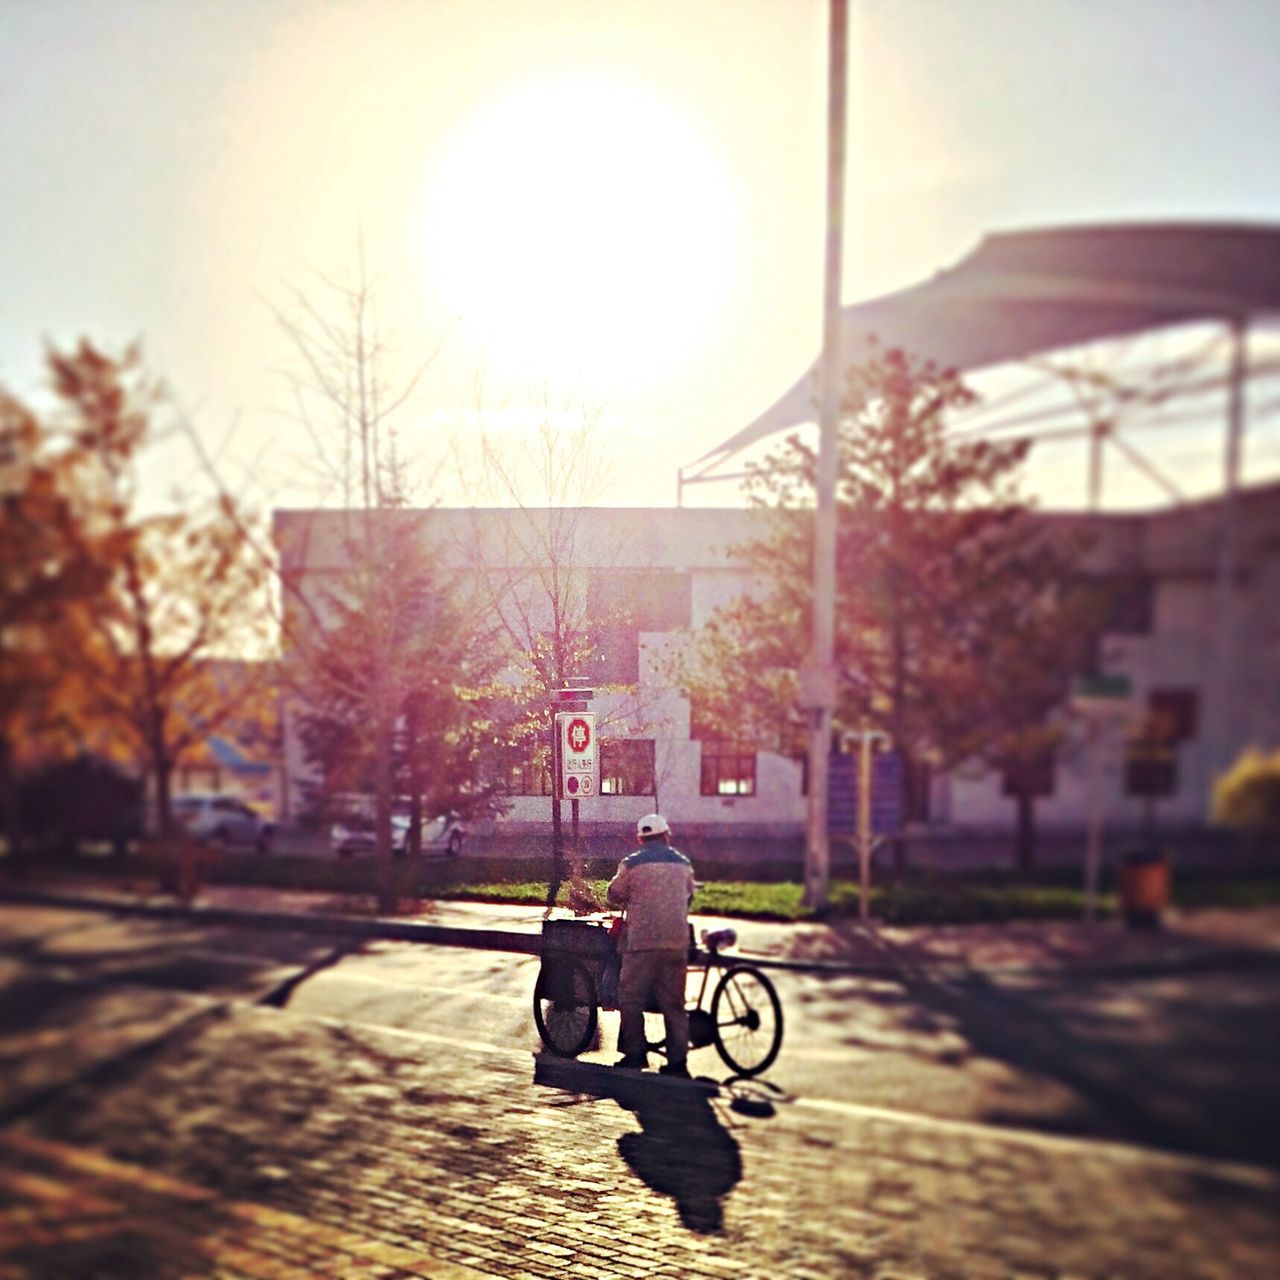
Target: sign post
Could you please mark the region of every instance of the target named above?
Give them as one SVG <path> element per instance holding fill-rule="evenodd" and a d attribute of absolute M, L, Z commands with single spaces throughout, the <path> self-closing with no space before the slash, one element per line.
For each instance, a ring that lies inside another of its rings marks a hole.
<path fill-rule="evenodd" d="M 898 752 L 876 749 L 876 744 L 889 742 L 888 734 L 865 726 L 856 734 L 847 736 L 858 744 L 857 756 L 833 756 L 830 761 L 831 794 L 827 828 L 832 832 L 850 832 L 855 835 L 858 852 L 860 887 L 859 916 L 863 924 L 869 921 L 871 859 L 875 846 L 883 836 L 899 831 L 902 825 L 901 786 L 902 759 Z"/>
<path fill-rule="evenodd" d="M 586 709 L 595 694 L 585 678 L 574 677 L 566 680 L 566 687 L 556 690 L 553 696 L 554 723 L 553 740 L 553 806 L 555 831 L 558 837 L 561 798 L 569 798 L 571 803 L 571 839 L 575 857 L 578 849 L 580 799 L 598 793 L 598 751 L 595 732 L 595 716 Z"/>
<path fill-rule="evenodd" d="M 1126 674 L 1104 674 L 1078 677 L 1072 691 L 1072 708 L 1086 720 L 1089 763 L 1088 787 L 1089 811 L 1085 857 L 1085 921 L 1095 920 L 1101 861 L 1103 803 L 1102 792 L 1104 729 L 1107 724 L 1126 721 L 1133 713 L 1131 682 Z"/>

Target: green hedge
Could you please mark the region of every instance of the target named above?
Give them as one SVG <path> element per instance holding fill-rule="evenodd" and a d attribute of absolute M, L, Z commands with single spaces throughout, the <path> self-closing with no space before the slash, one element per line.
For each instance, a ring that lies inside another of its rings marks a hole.
<path fill-rule="evenodd" d="M 1080 918 L 1084 904 L 1078 869 L 1047 871 L 1031 882 L 1006 872 L 917 873 L 897 883 L 872 886 L 871 914 L 880 921 L 905 924 Z M 448 858 L 430 854 L 419 861 L 395 860 L 400 897 L 543 904 L 548 888 L 545 863 L 527 858 L 469 857 Z M 346 859 L 227 853 L 206 869 L 201 879 L 206 883 L 240 884 L 371 898 L 378 889 L 376 860 L 370 857 Z M 789 877 L 765 878 L 752 866 L 750 879 L 744 879 L 742 866 L 699 865 L 700 886 L 694 900 L 695 912 L 787 921 L 811 918 L 793 867 Z M 1280 902 L 1280 876 L 1273 874 L 1228 879 L 1187 873 L 1174 877 L 1173 903 L 1183 906 L 1247 906 Z M 133 879 L 157 877 L 158 866 L 136 855 L 122 857 L 82 856 L 45 858 L 49 871 Z M 857 916 L 859 893 L 857 882 L 837 875 L 830 886 L 830 915 Z M 601 900 L 615 864 L 610 860 L 587 865 L 588 880 Z M 1102 894 L 1099 905 L 1105 915 L 1117 910 L 1113 891 Z M 565 885 L 559 901 L 568 898 Z"/>

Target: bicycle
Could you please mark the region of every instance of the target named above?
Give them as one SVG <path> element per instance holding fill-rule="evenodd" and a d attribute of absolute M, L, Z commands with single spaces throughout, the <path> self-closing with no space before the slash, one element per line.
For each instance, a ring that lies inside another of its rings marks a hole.
<path fill-rule="evenodd" d="M 781 1049 L 783 1018 L 781 1004 L 771 981 L 754 965 L 722 953 L 737 942 L 734 930 L 701 931 L 702 949 L 693 945 L 691 926 L 690 973 L 700 976 L 696 997 L 689 1005 L 689 1049 L 714 1046 L 727 1067 L 740 1077 L 756 1076 L 771 1067 Z M 619 963 L 614 917 L 544 921 L 542 964 L 533 994 L 534 1020 L 543 1043 L 555 1057 L 576 1058 L 593 1042 L 601 1010 L 616 1010 Z M 650 1051 L 665 1052 L 664 1042 L 649 1043 Z M 712 971 L 720 975 L 712 987 Z"/>

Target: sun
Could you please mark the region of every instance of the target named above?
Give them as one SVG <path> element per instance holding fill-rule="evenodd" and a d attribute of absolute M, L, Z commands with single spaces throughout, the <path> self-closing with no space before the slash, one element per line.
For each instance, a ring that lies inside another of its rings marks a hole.
<path fill-rule="evenodd" d="M 494 104 L 458 132 L 426 187 L 422 225 L 422 257 L 433 287 L 479 349 L 506 372 L 551 382 L 573 378 L 582 386 L 623 391 L 648 390 L 697 357 L 727 307 L 738 255 L 738 216 L 731 183 L 713 148 L 665 99 L 637 84 L 584 76 L 532 83 Z"/>

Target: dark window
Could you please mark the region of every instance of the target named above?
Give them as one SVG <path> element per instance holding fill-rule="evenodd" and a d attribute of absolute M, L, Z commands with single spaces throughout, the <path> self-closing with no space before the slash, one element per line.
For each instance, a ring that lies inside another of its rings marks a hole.
<path fill-rule="evenodd" d="M 928 823 L 931 817 L 931 788 L 933 772 L 930 762 L 907 759 L 905 763 L 906 775 L 906 793 L 907 809 L 905 820 L 912 823 Z"/>
<path fill-rule="evenodd" d="M 754 795 L 756 791 L 756 751 L 747 745 L 720 739 L 702 739 L 701 794 L 716 796 Z"/>
<path fill-rule="evenodd" d="M 655 795 L 655 744 L 653 740 L 606 740 L 601 742 L 600 763 L 600 790 L 602 795 Z"/>
<path fill-rule="evenodd" d="M 1131 635 L 1147 635 L 1152 631 L 1154 616 L 1154 582 L 1151 577 L 1139 574 L 1116 574 L 1103 579 L 1103 631 L 1108 634 Z"/>
<path fill-rule="evenodd" d="M 691 623 L 692 601 L 691 575 L 681 572 L 641 570 L 598 571 L 590 577 L 587 589 L 588 625 L 595 639 L 595 654 L 589 675 L 597 684 L 636 684 L 639 675 L 638 642 L 640 632 L 662 632 L 688 628 Z"/>
<path fill-rule="evenodd" d="M 1174 795 L 1178 789 L 1177 747 L 1196 735 L 1199 701 L 1194 689 L 1164 688 L 1149 691 L 1145 716 L 1139 730 L 1127 743 L 1125 761 L 1125 792 L 1130 795 L 1154 798 Z"/>
<path fill-rule="evenodd" d="M 1142 738 L 1134 738 L 1127 742 L 1124 766 L 1124 788 L 1127 795 L 1153 798 L 1166 797 L 1175 794 L 1177 789 L 1177 751 L 1171 746 Z"/>
<path fill-rule="evenodd" d="M 1002 794 L 1006 796 L 1052 797 L 1055 793 L 1056 749 L 1053 744 L 1046 744 L 1036 751 L 1005 762 L 1002 772 Z"/>
<path fill-rule="evenodd" d="M 639 679 L 639 656 L 638 631 L 624 624 L 612 622 L 600 626 L 595 635 L 589 671 L 595 685 L 635 685 Z"/>
<path fill-rule="evenodd" d="M 1198 721 L 1198 698 L 1195 690 L 1182 688 L 1160 688 L 1150 690 L 1144 738 L 1168 745 L 1174 745 L 1191 740 L 1196 736 Z"/>

